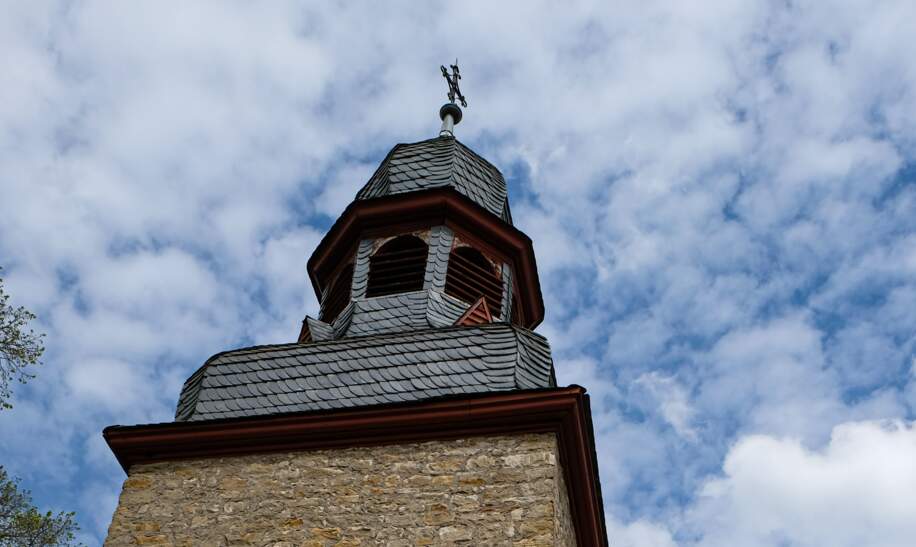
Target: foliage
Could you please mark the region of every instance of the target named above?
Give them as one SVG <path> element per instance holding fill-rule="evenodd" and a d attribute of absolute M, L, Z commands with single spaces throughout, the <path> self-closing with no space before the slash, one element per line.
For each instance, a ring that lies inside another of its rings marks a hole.
<path fill-rule="evenodd" d="M 39 547 L 73 545 L 74 535 L 79 529 L 72 512 L 61 512 L 55 515 L 50 512 L 42 513 L 32 506 L 30 492 L 19 490 L 18 481 L 9 478 L 5 470 L 0 465 L 0 547 Z"/>
<path fill-rule="evenodd" d="M 44 350 L 42 340 L 44 335 L 35 333 L 27 324 L 35 318 L 34 314 L 22 306 L 15 308 L 9 304 L 9 295 L 4 292 L 2 278 L 0 278 L 0 409 L 12 407 L 9 401 L 13 382 L 24 383 L 34 377 L 26 368 L 40 364 L 40 358 Z"/>
<path fill-rule="evenodd" d="M 43 513 L 32 505 L 30 492 L 19 488 L 18 481 L 8 477 L 4 468 L 0 465 L 0 547 L 37 547 L 71 545 L 78 527 L 73 512 Z M 0 277 L 0 408 L 12 408 L 8 400 L 11 396 L 11 383 L 15 381 L 24 383 L 33 377 L 25 368 L 39 364 L 44 348 L 42 342 L 43 334 L 37 334 L 26 326 L 35 318 L 34 314 L 22 306 L 15 308 L 9 305 L 9 296 L 5 292 Z"/>

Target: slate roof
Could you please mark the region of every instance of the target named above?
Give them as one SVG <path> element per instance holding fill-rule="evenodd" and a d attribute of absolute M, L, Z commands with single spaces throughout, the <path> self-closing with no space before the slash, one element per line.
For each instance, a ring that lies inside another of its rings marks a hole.
<path fill-rule="evenodd" d="M 552 387 L 556 387 L 549 347 L 543 336 L 505 322 L 467 327 L 454 327 L 299 344 L 263 346 L 229 351 L 215 355 L 186 381 L 179 399 L 175 421 L 190 421 L 352 407 L 419 400 L 450 395 Z"/>
<path fill-rule="evenodd" d="M 307 315 L 305 319 L 313 341 L 328 341 L 348 337 L 374 335 L 452 326 L 468 310 L 469 304 L 447 294 L 432 290 L 416 291 L 370 298 L 360 298 L 351 302 L 330 325 Z"/>
<path fill-rule="evenodd" d="M 341 337 L 360 336 L 400 332 L 411 330 L 423 330 L 433 327 L 443 327 L 453 325 L 467 309 L 468 305 L 453 297 L 437 291 L 424 290 L 365 299 L 360 299 L 353 302 L 354 311 L 349 319 L 349 325 L 340 327 Z"/>
<path fill-rule="evenodd" d="M 415 143 L 397 145 L 392 149 L 369 181 L 357 194 L 357 199 L 365 199 L 426 189 L 450 186 L 510 224 L 511 220 L 507 198 L 506 182 L 498 169 L 451 136 L 441 136 L 436 138 Z"/>

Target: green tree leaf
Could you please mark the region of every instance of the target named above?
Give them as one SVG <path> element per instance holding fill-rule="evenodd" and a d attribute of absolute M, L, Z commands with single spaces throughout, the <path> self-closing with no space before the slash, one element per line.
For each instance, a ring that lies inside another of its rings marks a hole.
<path fill-rule="evenodd" d="M 0 465 L 0 547 L 45 547 L 74 545 L 75 534 L 79 529 L 74 512 L 61 512 L 54 514 L 50 511 L 43 513 L 32 505 L 30 491 L 20 490 L 17 480 L 9 478 L 4 468 Z"/>
<path fill-rule="evenodd" d="M 0 409 L 8 409 L 13 406 L 9 403 L 12 393 L 12 385 L 17 382 L 23 384 L 34 377 L 31 373 L 31 368 L 40 364 L 40 358 L 44 351 L 43 340 L 44 334 L 35 333 L 28 325 L 36 316 L 23 306 L 13 307 L 9 304 L 9 296 L 4 290 L 2 277 L 0 277 Z"/>

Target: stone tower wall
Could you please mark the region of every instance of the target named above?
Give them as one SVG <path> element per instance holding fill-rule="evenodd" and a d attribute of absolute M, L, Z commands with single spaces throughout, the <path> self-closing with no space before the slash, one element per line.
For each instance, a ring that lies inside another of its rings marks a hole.
<path fill-rule="evenodd" d="M 222 546 L 247 545 L 286 547 L 376 545 L 402 546 L 464 544 L 469 545 L 576 545 L 566 491 L 554 434 L 525 434 L 369 447 L 202 459 L 134 466 L 126 480 L 105 544 L 109 546 L 138 545 Z"/>

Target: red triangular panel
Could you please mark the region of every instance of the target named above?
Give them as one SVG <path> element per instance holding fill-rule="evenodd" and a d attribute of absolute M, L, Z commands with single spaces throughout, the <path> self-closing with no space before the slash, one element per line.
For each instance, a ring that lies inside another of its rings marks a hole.
<path fill-rule="evenodd" d="M 475 302 L 455 323 L 457 325 L 471 325 L 488 323 L 492 322 L 492 317 L 484 297 L 482 297 Z"/>

